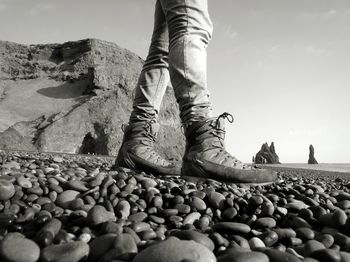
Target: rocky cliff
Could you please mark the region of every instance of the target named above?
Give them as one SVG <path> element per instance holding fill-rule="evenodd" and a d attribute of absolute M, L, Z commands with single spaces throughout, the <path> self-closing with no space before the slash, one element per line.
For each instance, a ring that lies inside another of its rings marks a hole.
<path fill-rule="evenodd" d="M 314 148 L 312 144 L 310 144 L 309 149 L 309 155 L 308 164 L 318 164 L 318 163 L 314 155 L 315 153 Z"/>
<path fill-rule="evenodd" d="M 273 141 L 269 147 L 268 143 L 264 143 L 261 147 L 260 151 L 257 153 L 254 159 L 255 163 L 260 164 L 280 164 L 278 155 L 277 154 L 275 148 L 274 143 Z"/>
<path fill-rule="evenodd" d="M 132 106 L 133 90 L 143 63 L 142 59 L 133 53 L 112 43 L 94 39 L 87 39 L 79 41 L 60 44 L 30 45 L 24 45 L 8 42 L 0 41 L 0 149 L 32 150 L 37 151 L 75 153 L 92 153 L 108 155 L 115 155 L 122 139 L 123 134 L 121 128 L 122 124 L 127 122 Z M 177 105 L 172 90 L 168 88 L 163 101 L 160 114 L 160 123 L 162 127 L 160 131 L 157 147 L 164 156 L 174 159 L 180 159 L 184 149 L 184 139 L 181 131 Z"/>

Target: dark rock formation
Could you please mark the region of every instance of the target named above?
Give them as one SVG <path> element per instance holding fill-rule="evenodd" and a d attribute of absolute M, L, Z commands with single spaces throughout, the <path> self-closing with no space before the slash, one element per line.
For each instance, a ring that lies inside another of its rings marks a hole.
<path fill-rule="evenodd" d="M 309 155 L 308 164 L 318 164 L 318 163 L 314 155 L 314 148 L 312 144 L 310 144 L 309 149 Z"/>
<path fill-rule="evenodd" d="M 0 149 L 33 150 L 49 152 L 82 153 L 91 153 L 109 155 L 116 155 L 123 136 L 121 128 L 123 123 L 127 123 L 132 107 L 133 90 L 136 84 L 143 63 L 142 59 L 133 53 L 114 44 L 96 39 L 87 39 L 79 41 L 60 44 L 32 45 L 28 46 L 9 42 L 0 41 Z M 164 156 L 180 160 L 184 149 L 184 139 L 181 130 L 177 104 L 172 89 L 168 88 L 164 98 L 160 113 L 160 123 L 162 127 L 160 131 L 157 147 Z"/>
<path fill-rule="evenodd" d="M 276 153 L 274 143 L 273 141 L 269 147 L 268 143 L 265 143 L 261 146 L 261 150 L 256 154 L 255 159 L 255 163 L 260 164 L 280 164 L 278 155 Z"/>

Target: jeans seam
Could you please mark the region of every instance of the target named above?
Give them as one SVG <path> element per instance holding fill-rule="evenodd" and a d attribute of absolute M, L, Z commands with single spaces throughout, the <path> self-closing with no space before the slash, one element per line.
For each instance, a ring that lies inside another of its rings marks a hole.
<path fill-rule="evenodd" d="M 188 76 L 187 59 L 187 54 L 186 52 L 187 48 L 186 48 L 188 37 L 187 39 L 189 24 L 189 18 L 188 11 L 187 6 L 188 8 L 187 2 L 188 1 L 184 0 L 184 6 L 186 14 L 186 30 L 185 34 L 183 38 L 183 43 L 184 61 L 184 74 L 187 90 L 189 100 L 189 104 L 192 104 L 192 99 L 190 89 L 191 86 L 189 80 Z"/>
<path fill-rule="evenodd" d="M 156 90 L 155 94 L 157 94 L 159 90 L 160 85 L 164 84 L 163 83 L 163 73 L 164 73 L 162 69 L 159 69 L 160 73 L 159 80 L 157 84 Z M 153 104 L 153 107 L 155 111 L 156 111 L 155 106 L 155 104 Z M 153 99 L 155 100 L 158 98 L 156 97 Z M 158 112 L 156 112 L 157 115 L 160 113 Z"/>

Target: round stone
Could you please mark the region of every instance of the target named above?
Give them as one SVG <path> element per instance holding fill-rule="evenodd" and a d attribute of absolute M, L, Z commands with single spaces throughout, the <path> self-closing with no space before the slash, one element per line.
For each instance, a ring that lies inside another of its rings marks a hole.
<path fill-rule="evenodd" d="M 152 201 L 153 202 L 153 206 L 159 208 L 161 208 L 163 204 L 163 200 L 162 197 L 158 196 L 155 196 Z"/>
<path fill-rule="evenodd" d="M 226 209 L 222 214 L 223 214 L 223 218 L 227 218 L 225 219 L 230 220 L 232 219 L 238 214 L 237 210 L 233 207 L 230 207 Z"/>
<path fill-rule="evenodd" d="M 306 242 L 302 249 L 301 255 L 305 256 L 306 257 L 311 255 L 309 254 L 311 254 L 317 250 L 324 249 L 325 249 L 325 247 L 321 242 L 314 240 L 310 240 Z"/>
<path fill-rule="evenodd" d="M 216 246 L 218 250 L 222 247 L 227 247 L 229 245 L 229 241 L 224 237 L 220 234 L 216 232 L 212 232 L 210 235 L 210 239 L 213 241 L 215 246 Z"/>
<path fill-rule="evenodd" d="M 72 200 L 69 205 L 69 209 L 74 210 L 82 210 L 84 206 L 84 202 L 82 198 L 77 198 L 73 200 Z"/>
<path fill-rule="evenodd" d="M 132 226 L 132 229 L 137 233 L 149 230 L 151 228 L 149 223 L 143 222 L 136 222 L 138 223 L 134 223 Z"/>
<path fill-rule="evenodd" d="M 235 235 L 231 235 L 230 238 L 231 239 L 236 243 L 238 244 L 238 246 L 244 249 L 246 249 L 250 250 L 250 246 L 248 240 L 242 237 L 243 236 Z"/>
<path fill-rule="evenodd" d="M 215 255 L 206 247 L 194 241 L 190 240 L 180 240 L 175 237 L 171 237 L 166 240 L 150 246 L 145 249 L 136 255 L 132 262 L 141 262 L 145 261 L 160 262 L 176 262 L 180 261 L 203 262 L 217 262 Z"/>
<path fill-rule="evenodd" d="M 72 190 L 78 191 L 80 192 L 84 192 L 88 190 L 89 190 L 83 182 L 79 180 L 71 180 L 66 183 L 65 182 L 65 186 Z"/>
<path fill-rule="evenodd" d="M 247 225 L 242 223 L 230 222 L 220 222 L 213 225 L 212 229 L 216 231 L 231 234 L 245 234 L 249 232 L 250 232 L 251 228 Z"/>
<path fill-rule="evenodd" d="M 294 237 L 290 238 L 287 240 L 287 242 L 288 244 L 292 246 L 298 246 L 302 245 L 303 242 L 302 239 Z"/>
<path fill-rule="evenodd" d="M 145 178 L 147 177 L 143 178 L 142 179 L 141 183 L 143 187 L 147 189 L 148 188 L 157 186 L 157 182 L 154 180 L 150 178 Z"/>
<path fill-rule="evenodd" d="M 101 231 L 105 233 L 113 233 L 118 234 L 122 233 L 123 229 L 122 225 L 114 222 L 109 221 L 102 224 Z"/>
<path fill-rule="evenodd" d="M 343 262 L 350 261 L 350 253 L 348 252 L 341 251 L 340 253 L 341 259 L 342 262 L 345 261 Z"/>
<path fill-rule="evenodd" d="M 63 158 L 59 156 L 55 156 L 54 158 L 53 156 L 53 161 L 57 163 L 61 163 L 65 160 Z"/>
<path fill-rule="evenodd" d="M 302 228 L 298 228 L 294 231 L 296 231 L 297 237 L 305 240 L 310 240 L 315 238 L 315 234 L 314 230 L 311 229 L 306 227 L 300 227 Z"/>
<path fill-rule="evenodd" d="M 226 197 L 221 194 L 221 193 L 213 191 L 208 195 L 208 199 L 210 204 L 213 208 L 220 209 L 224 208 L 225 204 Z"/>
<path fill-rule="evenodd" d="M 294 228 L 307 227 L 312 228 L 312 226 L 304 219 L 300 217 L 294 217 L 291 222 L 291 224 Z"/>
<path fill-rule="evenodd" d="M 337 202 L 337 203 L 336 205 L 340 208 L 344 210 L 349 209 L 350 207 L 350 200 L 345 200 L 341 201 Z"/>
<path fill-rule="evenodd" d="M 10 199 L 15 193 L 15 188 L 13 184 L 10 181 L 3 179 L 0 178 L 0 201 L 5 201 Z"/>
<path fill-rule="evenodd" d="M 349 250 L 350 248 L 350 237 L 342 233 L 338 232 L 333 235 L 336 245 L 337 244 L 343 248 L 345 250 Z"/>
<path fill-rule="evenodd" d="M 276 226 L 276 222 L 273 218 L 269 217 L 260 217 L 262 218 L 258 218 L 254 223 L 255 226 L 259 228 L 272 228 Z"/>
<path fill-rule="evenodd" d="M 306 262 L 319 262 L 319 260 L 309 257 L 305 258 L 301 261 Z"/>
<path fill-rule="evenodd" d="M 2 165 L 2 168 L 5 169 L 10 169 L 8 170 L 15 169 L 21 169 L 21 168 L 20 164 L 14 161 L 10 161 L 12 162 L 8 162 Z"/>
<path fill-rule="evenodd" d="M 275 207 L 271 204 L 264 204 L 262 205 L 261 216 L 273 216 L 273 215 L 275 211 Z"/>
<path fill-rule="evenodd" d="M 96 225 L 104 223 L 110 221 L 116 221 L 116 217 L 115 217 L 114 213 L 107 211 L 105 207 L 100 205 L 95 205 L 97 206 L 92 207 L 88 212 L 86 220 L 89 225 Z"/>
<path fill-rule="evenodd" d="M 138 250 L 137 246 L 134 239 L 130 234 L 126 233 L 122 234 L 117 235 L 112 245 L 110 250 L 105 253 L 99 261 L 102 262 L 107 262 L 112 261 L 120 259 L 121 260 L 128 260 L 136 254 L 137 254 Z"/>
<path fill-rule="evenodd" d="M 191 212 L 191 207 L 189 205 L 185 204 L 176 204 L 174 208 L 177 209 L 180 214 L 187 214 Z"/>
<path fill-rule="evenodd" d="M 337 262 L 341 261 L 341 256 L 339 252 L 339 251 L 334 250 L 330 249 L 322 249 L 320 250 L 315 251 L 310 255 L 313 259 L 314 258 L 321 262 Z"/>
<path fill-rule="evenodd" d="M 279 239 L 295 238 L 296 237 L 296 233 L 293 229 L 287 228 L 277 228 L 272 230 L 277 233 Z"/>
<path fill-rule="evenodd" d="M 151 221 L 158 224 L 162 224 L 166 221 L 165 220 L 164 218 L 152 215 L 149 216 L 150 221 Z"/>
<path fill-rule="evenodd" d="M 201 215 L 199 212 L 193 212 L 189 214 L 184 218 L 183 223 L 184 225 L 189 224 L 193 224 L 195 221 L 200 219 Z"/>
<path fill-rule="evenodd" d="M 140 212 L 133 214 L 128 217 L 128 220 L 134 222 L 141 222 L 145 220 L 148 216 L 148 214 L 144 212 Z"/>
<path fill-rule="evenodd" d="M 52 245 L 42 249 L 40 257 L 41 261 L 46 262 L 53 262 L 51 261 L 60 262 L 67 262 L 65 261 L 73 262 L 77 262 L 88 256 L 89 252 L 89 245 L 86 243 L 82 241 L 73 241 L 75 242 L 70 242 L 56 245 Z"/>
<path fill-rule="evenodd" d="M 130 215 L 130 211 L 131 207 L 129 202 L 125 200 L 120 200 L 122 201 L 119 201 L 115 209 L 116 214 L 117 216 L 123 219 L 128 219 L 129 215 Z"/>
<path fill-rule="evenodd" d="M 339 209 L 335 210 L 332 216 L 332 223 L 336 226 L 343 226 L 345 225 L 347 220 L 347 216 L 345 212 L 343 210 Z"/>
<path fill-rule="evenodd" d="M 304 219 L 308 220 L 312 218 L 313 218 L 313 212 L 309 209 L 301 209 L 299 212 L 299 216 L 303 218 Z"/>
<path fill-rule="evenodd" d="M 297 257 L 287 252 L 283 252 L 278 250 L 270 249 L 268 249 L 263 252 L 269 257 L 269 261 L 272 262 L 279 262 L 283 261 L 290 262 L 301 262 L 301 260 Z"/>
<path fill-rule="evenodd" d="M 338 201 L 349 200 L 350 200 L 350 193 L 346 192 L 340 192 L 339 195 L 336 196 L 336 198 Z"/>
<path fill-rule="evenodd" d="M 278 236 L 276 232 L 272 231 L 267 231 L 258 236 L 264 243 L 265 245 L 269 247 L 270 246 L 274 245 L 278 240 Z"/>
<path fill-rule="evenodd" d="M 178 210 L 176 209 L 164 209 L 162 210 L 161 211 L 161 215 L 165 217 L 169 217 L 174 216 L 178 214 Z"/>
<path fill-rule="evenodd" d="M 333 245 L 334 241 L 334 237 L 332 235 L 328 234 L 321 234 L 317 236 L 316 235 L 315 239 L 320 242 L 324 244 L 323 245 L 327 248 L 329 248 Z"/>
<path fill-rule="evenodd" d="M 231 248 L 226 251 L 224 255 L 218 257 L 218 261 L 221 262 L 269 262 L 269 260 L 268 256 L 261 252 L 259 252 L 247 250 L 243 248 Z"/>
<path fill-rule="evenodd" d="M 141 240 L 146 241 L 153 239 L 155 239 L 157 237 L 157 233 L 152 229 L 144 231 L 143 231 L 138 234 Z"/>
<path fill-rule="evenodd" d="M 97 237 L 94 239 L 89 243 L 90 249 L 89 258 L 88 256 L 88 261 L 99 261 L 99 260 L 112 246 L 115 241 L 117 234 L 112 233 L 108 233 L 101 236 Z"/>
<path fill-rule="evenodd" d="M 194 230 L 178 230 L 180 231 L 176 231 L 171 235 L 183 240 L 192 240 L 205 246 L 211 250 L 212 251 L 214 250 L 215 246 L 212 240 L 207 236 L 202 233 L 199 232 Z"/>
<path fill-rule="evenodd" d="M 254 237 L 249 240 L 249 245 L 252 250 L 256 250 L 260 248 L 264 248 L 266 247 L 264 243 L 261 239 L 257 237 Z"/>
<path fill-rule="evenodd" d="M 79 235 L 78 239 L 86 243 L 89 243 L 91 239 L 91 234 L 87 233 L 81 233 L 83 234 Z"/>
<path fill-rule="evenodd" d="M 293 202 L 288 203 L 285 207 L 288 209 L 296 210 L 300 210 L 305 208 L 309 208 L 308 207 L 304 202 L 297 200 L 293 200 Z"/>
<path fill-rule="evenodd" d="M 36 235 L 37 243 L 41 246 L 46 246 L 51 245 L 55 237 L 58 233 L 60 230 L 62 226 L 62 222 L 58 219 L 57 218 L 53 218 L 46 223 L 45 224 L 38 232 Z"/>
<path fill-rule="evenodd" d="M 192 197 L 191 197 L 189 205 L 193 208 L 194 208 L 199 211 L 202 211 L 206 209 L 207 207 L 205 201 L 204 202 L 201 198 L 194 196 Z"/>
<path fill-rule="evenodd" d="M 33 241 L 24 237 L 22 234 L 16 233 L 8 233 L 0 244 L 0 253 L 1 257 L 7 261 L 26 262 L 34 262 L 38 260 L 40 255 L 40 249 L 38 245 Z"/>
<path fill-rule="evenodd" d="M 255 195 L 257 196 L 251 196 L 253 197 L 249 198 L 249 204 L 253 205 L 254 206 L 258 206 L 262 204 L 264 200 L 263 199 L 261 196 Z"/>
<path fill-rule="evenodd" d="M 56 200 L 56 204 L 63 208 L 68 209 L 70 205 L 73 200 L 77 198 L 80 193 L 81 192 L 79 192 L 75 190 L 66 190 L 59 194 Z"/>
<path fill-rule="evenodd" d="M 23 176 L 18 176 L 16 180 L 19 186 L 23 187 L 21 188 L 26 188 L 28 189 L 32 187 L 32 185 L 31 181 L 27 178 Z"/>
<path fill-rule="evenodd" d="M 311 208 L 310 206 L 310 210 L 312 211 L 314 217 L 317 219 L 321 216 L 327 213 L 325 209 L 323 207 L 319 206 L 312 206 Z"/>

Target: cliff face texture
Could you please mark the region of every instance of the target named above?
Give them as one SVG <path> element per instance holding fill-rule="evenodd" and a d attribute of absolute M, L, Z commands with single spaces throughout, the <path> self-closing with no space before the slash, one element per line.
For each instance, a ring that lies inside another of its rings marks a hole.
<path fill-rule="evenodd" d="M 116 155 L 123 136 L 121 127 L 123 123 L 127 123 L 132 107 L 133 92 L 143 63 L 142 59 L 133 53 L 114 44 L 94 39 L 88 39 L 75 42 L 69 42 L 62 44 L 34 45 L 29 46 L 0 41 L 0 149 L 32 150 L 36 151 L 75 153 L 92 153 L 108 155 Z M 168 88 L 162 104 L 159 121 L 162 127 L 160 131 L 157 147 L 164 156 L 174 159 L 180 159 L 184 149 L 184 139 L 181 132 L 178 108 L 171 88 Z"/>
<path fill-rule="evenodd" d="M 260 151 L 256 154 L 255 159 L 255 163 L 260 164 L 280 164 L 278 155 L 277 154 L 275 149 L 274 142 L 272 142 L 270 146 L 266 143 L 262 144 Z"/>

